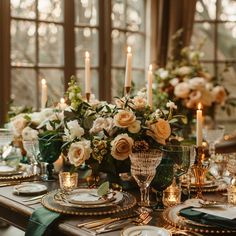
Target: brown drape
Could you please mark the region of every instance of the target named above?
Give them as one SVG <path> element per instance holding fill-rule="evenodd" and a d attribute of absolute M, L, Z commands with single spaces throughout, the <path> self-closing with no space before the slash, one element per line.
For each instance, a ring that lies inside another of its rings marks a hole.
<path fill-rule="evenodd" d="M 173 45 L 172 35 L 174 35 L 179 29 L 183 29 L 183 32 L 181 36 L 182 46 L 186 46 L 189 45 L 191 37 L 193 26 L 194 17 L 196 4 L 196 0 L 151 0 L 151 13 L 152 17 L 151 30 L 152 34 L 151 43 L 151 62 L 159 66 L 165 66 L 167 61 L 168 55 L 170 55 Z"/>

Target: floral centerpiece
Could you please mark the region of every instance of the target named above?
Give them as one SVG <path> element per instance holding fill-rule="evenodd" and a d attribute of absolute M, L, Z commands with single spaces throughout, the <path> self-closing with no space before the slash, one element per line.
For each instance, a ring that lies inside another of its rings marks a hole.
<path fill-rule="evenodd" d="M 163 107 L 169 99 L 175 102 L 182 114 L 187 116 L 190 124 L 193 120 L 198 103 L 201 103 L 203 107 L 206 111 L 204 113 L 210 116 L 214 116 L 214 110 L 216 105 L 218 105 L 224 109 L 228 109 L 230 102 L 228 98 L 228 93 L 225 87 L 221 83 L 223 79 L 222 73 L 217 80 L 210 75 L 201 63 L 200 60 L 203 55 L 201 51 L 190 46 L 191 47 L 183 47 L 177 57 L 171 57 L 165 68 L 159 68 L 155 73 L 156 77 L 155 92 L 155 99 L 158 107 Z M 227 70 L 226 66 L 225 70 Z"/>
<path fill-rule="evenodd" d="M 172 102 L 168 102 L 165 110 L 151 110 L 146 101 L 146 94 L 140 92 L 135 96 L 127 96 L 120 98 L 116 98 L 115 105 L 104 102 L 93 100 L 89 103 L 82 99 L 81 92 L 76 83 L 73 81 L 69 84 L 68 93 L 68 99 L 70 102 L 70 109 L 64 110 L 64 141 L 63 150 L 67 155 L 70 163 L 77 167 L 84 163 L 88 164 L 92 169 L 93 173 L 104 172 L 108 174 L 114 182 L 120 173 L 125 172 L 129 172 L 130 166 L 129 156 L 133 150 L 138 151 L 147 151 L 165 144 L 173 134 L 175 130 L 179 128 L 179 124 L 184 120 L 182 115 L 175 115 L 176 105 Z"/>

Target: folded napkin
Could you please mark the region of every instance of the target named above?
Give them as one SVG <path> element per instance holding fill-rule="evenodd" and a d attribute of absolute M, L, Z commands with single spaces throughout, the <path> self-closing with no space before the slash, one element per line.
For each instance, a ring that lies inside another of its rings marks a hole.
<path fill-rule="evenodd" d="M 209 214 L 195 210 L 192 207 L 188 207 L 190 208 L 187 208 L 180 210 L 180 215 L 191 220 L 201 223 L 215 226 L 229 229 L 234 230 L 236 230 L 236 219 L 229 219 L 222 217 Z"/>
<path fill-rule="evenodd" d="M 39 207 L 41 208 L 36 209 L 31 216 L 29 221 L 25 235 L 26 236 L 37 236 L 48 235 L 52 235 L 52 231 L 50 234 L 49 230 L 50 232 L 49 226 L 55 222 L 60 216 L 60 214 L 55 212 L 50 211 L 43 207 Z"/>

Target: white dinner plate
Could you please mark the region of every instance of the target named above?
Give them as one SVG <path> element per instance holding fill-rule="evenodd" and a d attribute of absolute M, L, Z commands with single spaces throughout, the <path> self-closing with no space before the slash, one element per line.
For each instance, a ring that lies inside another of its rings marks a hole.
<path fill-rule="evenodd" d="M 35 195 L 43 193 L 47 191 L 47 187 L 45 185 L 37 183 L 26 183 L 22 184 L 15 186 L 13 192 L 16 194 L 21 195 L 19 194 L 26 195 Z"/>
<path fill-rule="evenodd" d="M 7 175 L 12 175 L 21 173 L 23 171 L 19 171 L 14 167 L 13 167 L 6 165 L 0 165 L 0 175 L 6 176 Z"/>
<path fill-rule="evenodd" d="M 131 227 L 124 230 L 123 231 L 121 234 L 121 236 L 169 236 L 172 234 L 169 231 L 163 228 L 152 226 L 133 226 L 135 227 Z"/>

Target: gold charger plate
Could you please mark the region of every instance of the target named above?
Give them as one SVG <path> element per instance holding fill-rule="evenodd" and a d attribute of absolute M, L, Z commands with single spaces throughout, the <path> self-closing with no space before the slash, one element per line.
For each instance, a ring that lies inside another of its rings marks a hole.
<path fill-rule="evenodd" d="M 129 210 L 135 206 L 137 202 L 135 197 L 129 193 L 125 192 L 122 192 L 123 196 L 122 200 L 112 205 L 99 208 L 92 208 L 94 207 L 86 208 L 78 208 L 80 207 L 61 205 L 60 201 L 59 203 L 56 196 L 60 191 L 61 190 L 56 190 L 51 192 L 50 192 L 43 197 L 41 201 L 42 205 L 48 209 L 59 213 L 73 215 L 83 215 L 90 216 L 101 215 L 112 214 L 120 212 Z"/>
<path fill-rule="evenodd" d="M 165 209 L 162 214 L 164 220 L 170 225 L 180 229 L 192 231 L 200 233 L 213 234 L 224 234 L 222 235 L 236 233 L 236 231 L 213 226 L 212 225 L 202 224 L 188 219 L 184 217 L 179 215 L 180 210 L 181 210 L 187 206 L 183 204 L 180 204 L 175 206 Z"/>

